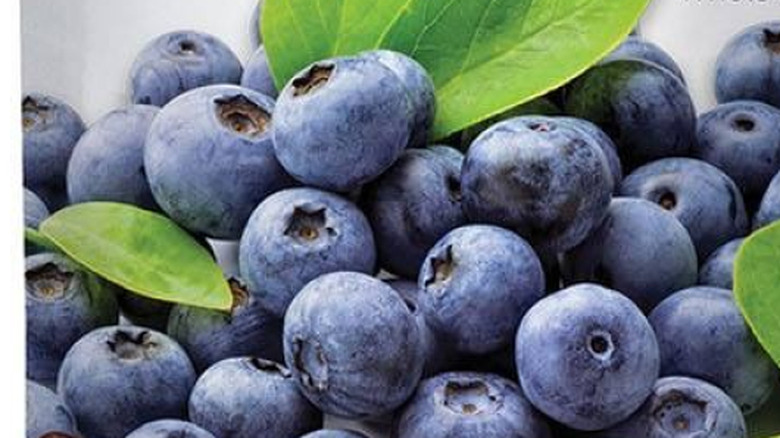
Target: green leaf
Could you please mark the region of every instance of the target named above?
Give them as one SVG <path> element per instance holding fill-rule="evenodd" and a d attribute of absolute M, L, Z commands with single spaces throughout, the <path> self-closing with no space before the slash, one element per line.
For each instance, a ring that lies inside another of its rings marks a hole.
<path fill-rule="evenodd" d="M 38 231 L 32 228 L 27 227 L 24 232 L 25 240 L 35 248 L 38 249 L 55 251 L 59 252 L 59 250 L 54 243 L 45 236 Z"/>
<path fill-rule="evenodd" d="M 777 437 L 780 432 L 780 415 L 777 414 L 780 412 L 780 385 L 778 385 L 773 396 L 767 404 L 759 411 L 753 414 L 746 419 L 750 438 L 763 438 L 773 436 Z"/>
<path fill-rule="evenodd" d="M 100 276 L 128 290 L 149 298 L 218 310 L 228 310 L 232 303 L 232 295 L 220 269 L 206 249 L 169 219 L 161 215 L 124 204 L 102 203 L 79 204 L 60 210 L 41 224 L 40 233 L 76 261 Z"/>
<path fill-rule="evenodd" d="M 408 54 L 425 66 L 437 87 L 436 137 L 441 138 L 544 94 L 568 82 L 609 53 L 626 37 L 650 0 L 399 0 L 266 0 L 262 20 L 263 39 L 277 85 L 282 86 L 297 72 L 313 62 L 338 55 L 348 55 L 375 48 L 386 48 Z"/>

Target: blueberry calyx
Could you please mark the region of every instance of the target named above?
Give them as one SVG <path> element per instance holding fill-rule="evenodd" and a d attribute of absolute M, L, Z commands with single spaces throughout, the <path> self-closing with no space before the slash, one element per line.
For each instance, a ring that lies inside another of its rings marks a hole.
<path fill-rule="evenodd" d="M 611 334 L 608 332 L 600 330 L 596 330 L 589 335 L 587 341 L 587 348 L 591 355 L 595 358 L 602 361 L 609 360 L 611 357 L 615 349 Z"/>
<path fill-rule="evenodd" d="M 275 362 L 260 358 L 254 357 L 248 359 L 249 365 L 261 372 L 277 375 L 283 378 L 287 379 L 292 377 L 292 373 L 286 368 L 279 364 Z"/>
<path fill-rule="evenodd" d="M 254 137 L 264 134 L 267 130 L 271 121 L 271 115 L 248 98 L 242 95 L 215 100 L 217 116 L 222 125 L 234 132 L 245 136 Z"/>
<path fill-rule="evenodd" d="M 228 283 L 232 296 L 233 300 L 232 302 L 231 313 L 235 313 L 236 310 L 243 307 L 248 303 L 249 299 L 249 294 L 248 290 L 246 286 L 242 281 L 234 277 L 228 278 Z"/>
<path fill-rule="evenodd" d="M 430 286 L 434 286 L 438 289 L 451 278 L 455 268 L 455 263 L 452 252 L 452 245 L 450 245 L 445 248 L 444 253 L 431 258 L 431 272 L 425 282 L 426 289 Z"/>
<path fill-rule="evenodd" d="M 675 194 L 671 191 L 667 190 L 662 193 L 659 197 L 657 202 L 659 206 L 668 211 L 674 210 L 677 205 L 677 198 Z"/>
<path fill-rule="evenodd" d="M 770 29 L 763 29 L 764 39 L 764 43 L 767 48 L 771 51 L 777 54 L 780 54 L 780 32 L 777 32 Z"/>
<path fill-rule="evenodd" d="M 325 392 L 328 388 L 328 378 L 329 366 L 323 350 L 320 344 L 315 341 L 311 341 L 300 338 L 296 338 L 293 343 L 293 364 L 295 368 L 300 374 L 301 383 L 306 388 L 315 392 Z"/>
<path fill-rule="evenodd" d="M 653 410 L 653 418 L 660 428 L 668 432 L 670 437 L 675 435 L 683 432 L 687 435 L 697 431 L 710 431 L 713 426 L 713 422 L 708 411 L 708 405 L 706 401 L 698 400 L 688 395 L 678 391 L 672 391 L 660 398 Z"/>
<path fill-rule="evenodd" d="M 188 40 L 182 40 L 178 45 L 178 54 L 185 56 L 190 56 L 194 55 L 198 53 L 198 47 L 196 43 L 192 41 Z"/>
<path fill-rule="evenodd" d="M 443 404 L 449 409 L 457 414 L 466 415 L 478 415 L 487 412 L 495 412 L 499 406 L 499 398 L 496 394 L 491 394 L 491 389 L 485 382 L 478 380 L 472 380 L 468 381 L 449 381 L 444 388 L 444 397 Z"/>
<path fill-rule="evenodd" d="M 288 225 L 283 234 L 292 237 L 301 243 L 309 243 L 317 240 L 324 232 L 330 236 L 336 235 L 336 230 L 330 227 L 326 227 L 327 220 L 325 208 L 315 209 L 308 209 L 304 207 L 295 207 L 293 213 L 288 221 Z"/>
<path fill-rule="evenodd" d="M 151 333 L 145 330 L 140 332 L 134 337 L 133 334 L 123 330 L 117 330 L 114 334 L 112 339 L 106 342 L 110 350 L 117 355 L 120 359 L 131 360 L 147 357 L 150 351 L 157 347 L 157 343 L 153 342 Z"/>
<path fill-rule="evenodd" d="M 755 129 L 756 125 L 755 121 L 751 117 L 747 115 L 739 115 L 732 121 L 732 126 L 736 131 L 746 133 L 751 132 Z"/>
<path fill-rule="evenodd" d="M 533 131 L 538 132 L 545 133 L 554 131 L 556 128 L 555 124 L 548 122 L 536 122 L 529 125 L 529 129 Z"/>
<path fill-rule="evenodd" d="M 39 102 L 31 96 L 26 96 L 22 102 L 22 110 L 23 114 L 22 123 L 24 130 L 29 130 L 36 124 L 37 118 L 43 115 L 50 110 L 50 107 Z"/>
<path fill-rule="evenodd" d="M 447 191 L 449 195 L 450 199 L 453 203 L 462 203 L 462 190 L 459 176 L 451 175 L 446 176 L 446 183 Z"/>
<path fill-rule="evenodd" d="M 38 296 L 44 298 L 55 299 L 63 296 L 70 287 L 74 274 L 73 272 L 62 270 L 56 263 L 47 263 L 39 267 L 29 270 L 25 274 L 25 279 L 30 289 Z"/>
<path fill-rule="evenodd" d="M 309 94 L 325 85 L 329 80 L 335 68 L 335 66 L 331 64 L 315 64 L 304 74 L 294 79 L 292 83 L 293 90 L 293 96 L 297 97 Z"/>

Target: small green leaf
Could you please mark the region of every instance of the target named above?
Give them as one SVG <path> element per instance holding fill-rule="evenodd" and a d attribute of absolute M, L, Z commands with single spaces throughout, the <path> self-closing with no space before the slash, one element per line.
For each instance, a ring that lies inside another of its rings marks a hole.
<path fill-rule="evenodd" d="M 27 227 L 24 232 L 25 234 L 25 240 L 34 247 L 59 252 L 59 250 L 54 243 L 45 236 L 38 231 L 32 228 Z"/>
<path fill-rule="evenodd" d="M 385 48 L 405 53 L 419 61 L 431 74 L 437 89 L 436 138 L 442 138 L 557 88 L 577 76 L 606 55 L 626 37 L 650 0 L 402 0 L 266 0 L 262 20 L 263 39 L 277 85 L 281 86 L 308 64 L 326 58 L 378 48 Z"/>
<path fill-rule="evenodd" d="M 40 233 L 73 259 L 100 276 L 128 290 L 149 298 L 207 308 L 228 310 L 232 303 L 232 296 L 221 271 L 205 248 L 192 238 L 188 233 L 164 216 L 124 204 L 110 203 L 86 203 L 72 206 L 59 211 L 44 221 L 40 227 Z"/>

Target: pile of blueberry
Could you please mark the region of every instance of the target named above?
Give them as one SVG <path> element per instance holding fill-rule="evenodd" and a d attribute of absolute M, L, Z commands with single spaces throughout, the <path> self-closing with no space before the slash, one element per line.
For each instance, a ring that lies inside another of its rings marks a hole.
<path fill-rule="evenodd" d="M 157 38 L 139 55 L 131 72 L 132 105 L 110 113 L 87 129 L 72 108 L 53 97 L 30 93 L 23 100 L 26 226 L 35 227 L 52 212 L 68 204 L 95 201 L 125 202 L 166 215 L 207 245 L 206 238 L 238 241 L 239 274 L 228 278 L 234 303 L 229 314 L 139 297 L 97 277 L 64 256 L 29 247 L 26 262 L 28 437 L 145 438 L 362 437 L 363 433 L 323 429 L 323 414 L 359 421 L 386 421 L 398 438 L 587 437 L 641 438 L 646 437 L 746 438 L 745 417 L 762 408 L 777 384 L 780 371 L 755 340 L 731 296 L 733 259 L 743 237 L 780 216 L 780 22 L 759 24 L 738 34 L 723 51 L 717 66 L 717 93 L 722 104 L 698 119 L 680 69 L 662 49 L 634 35 L 611 55 L 567 86 L 486 126 L 447 138 L 449 146 L 428 144 L 435 110 L 433 82 L 417 62 L 399 53 L 381 50 L 319 61 L 302 70 L 277 92 L 262 47 L 246 67 L 217 38 L 197 32 L 174 32 Z"/>

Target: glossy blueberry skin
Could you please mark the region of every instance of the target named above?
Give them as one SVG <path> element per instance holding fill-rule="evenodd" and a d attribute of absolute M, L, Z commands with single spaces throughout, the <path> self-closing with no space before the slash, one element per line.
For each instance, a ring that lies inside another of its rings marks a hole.
<path fill-rule="evenodd" d="M 521 385 L 529 401 L 549 417 L 573 429 L 591 431 L 607 428 L 627 419 L 648 397 L 659 374 L 659 350 L 652 328 L 643 314 L 628 298 L 618 292 L 597 285 L 585 283 L 568 288 L 544 298 L 528 311 L 517 332 L 515 353 Z"/>
<path fill-rule="evenodd" d="M 300 438 L 368 438 L 367 436 L 359 432 L 348 430 L 325 429 L 317 431 L 301 436 Z"/>
<path fill-rule="evenodd" d="M 69 408 L 65 405 L 61 397 L 51 390 L 35 382 L 28 380 L 26 384 L 26 438 L 39 438 L 50 432 L 57 432 L 74 437 L 78 436 L 75 419 Z"/>
<path fill-rule="evenodd" d="M 239 250 L 239 263 L 241 275 L 245 280 L 250 291 L 257 296 L 261 304 L 275 315 L 282 317 L 293 298 L 308 282 L 325 273 L 340 271 L 352 271 L 373 274 L 376 263 L 376 252 L 373 234 L 368 221 L 360 210 L 352 203 L 338 195 L 310 188 L 297 188 L 282 191 L 271 196 L 259 205 L 249 220 L 240 241 Z"/>
<path fill-rule="evenodd" d="M 25 187 L 23 196 L 24 202 L 24 226 L 30 228 L 37 229 L 44 220 L 49 217 L 50 213 L 46 205 L 35 193 Z"/>
<path fill-rule="evenodd" d="M 636 59 L 647 61 L 655 64 L 666 69 L 672 73 L 683 82 L 685 82 L 684 76 L 681 69 L 674 59 L 664 50 L 657 45 L 638 36 L 630 36 L 602 62 L 606 63 L 617 60 Z"/>
<path fill-rule="evenodd" d="M 216 438 L 213 434 L 194 424 L 185 421 L 172 419 L 170 420 L 165 419 L 163 420 L 158 420 L 145 424 L 128 435 L 124 438 Z"/>
<path fill-rule="evenodd" d="M 615 185 L 605 156 L 593 138 L 574 126 L 571 121 L 539 116 L 524 116 L 498 123 L 480 135 L 472 144 L 466 156 L 461 177 L 464 210 L 472 222 L 493 224 L 512 229 L 525 238 L 541 253 L 553 253 L 563 251 L 580 243 L 604 218 Z"/>
<path fill-rule="evenodd" d="M 404 150 L 412 137 L 413 103 L 405 85 L 395 72 L 380 62 L 366 57 L 351 57 L 326 60 L 315 63 L 298 73 L 279 94 L 273 128 L 273 142 L 277 157 L 284 168 L 298 180 L 307 185 L 338 192 L 349 192 L 379 176 L 393 164 Z"/>
<path fill-rule="evenodd" d="M 127 326 L 114 326 L 97 329 L 84 336 L 68 351 L 59 373 L 57 391 L 74 413 L 80 430 L 90 438 L 111 438 L 124 436 L 146 422 L 166 418 L 182 418 L 186 416 L 188 396 L 196 378 L 195 372 L 189 359 L 184 351 L 175 341 L 163 334 L 146 328 Z"/>
<path fill-rule="evenodd" d="M 154 118 L 159 112 L 159 108 L 146 105 L 135 105 L 113 111 L 96 122 L 84 133 L 76 145 L 71 156 L 67 172 L 67 187 L 70 203 L 74 203 L 105 201 L 131 204 L 147 210 L 158 210 L 157 206 L 146 178 L 143 155 L 147 134 Z"/>
<path fill-rule="evenodd" d="M 219 361 L 200 376 L 192 391 L 189 401 L 189 416 L 192 421 L 218 437 L 249 438 L 264 436 L 293 438 L 322 427 L 322 414 L 301 394 L 293 377 L 289 370 L 274 362 L 248 357 L 240 357 Z"/>
<path fill-rule="evenodd" d="M 573 117 L 558 117 L 559 122 L 569 122 L 574 128 L 578 129 L 591 137 L 601 149 L 605 156 L 613 178 L 613 182 L 616 190 L 622 180 L 624 175 L 623 174 L 622 165 L 617 151 L 617 147 L 610 137 L 600 128 L 590 121 Z"/>
<path fill-rule="evenodd" d="M 409 147 L 425 147 L 431 137 L 436 108 L 435 89 L 433 82 L 424 67 L 412 58 L 402 53 L 388 50 L 374 50 L 361 53 L 360 56 L 378 61 L 395 73 L 402 82 L 407 90 L 413 107 L 413 122 L 411 138 L 409 142 Z"/>
<path fill-rule="evenodd" d="M 741 192 L 731 179 L 719 169 L 703 161 L 686 158 L 667 158 L 650 163 L 635 170 L 623 182 L 620 187 L 620 196 L 643 198 L 658 205 L 674 214 L 687 230 L 697 250 L 698 259 L 703 261 L 718 247 L 735 238 L 745 236 L 749 230 L 749 222 Z"/>
<path fill-rule="evenodd" d="M 195 31 L 176 31 L 161 35 L 146 45 L 136 58 L 130 72 L 130 87 L 131 101 L 136 104 L 152 105 L 162 107 L 178 96 L 192 89 L 217 84 L 239 84 L 242 73 L 242 67 L 240 61 L 227 45 L 212 35 Z"/>
<path fill-rule="evenodd" d="M 275 84 L 269 67 L 268 60 L 266 55 L 265 48 L 261 45 L 255 52 L 247 64 L 243 73 L 240 84 L 242 87 L 251 89 L 266 95 L 275 99 L 278 95 L 278 91 Z"/>
<path fill-rule="evenodd" d="M 624 167 L 630 169 L 660 158 L 686 155 L 695 142 L 696 116 L 694 105 L 683 82 L 666 69 L 655 64 L 639 60 L 618 60 L 595 66 L 579 78 L 569 87 L 566 99 L 566 111 L 576 117 L 587 119 L 600 126 L 615 142 Z"/>
<path fill-rule="evenodd" d="M 564 283 L 569 285 L 585 281 L 598 283 L 621 292 L 630 298 L 646 313 L 651 311 L 655 305 L 677 290 L 695 285 L 698 275 L 698 265 L 695 247 L 687 231 L 673 214 L 646 200 L 633 198 L 616 198 L 611 204 L 607 218 L 582 244 L 563 255 L 561 268 Z"/>
<path fill-rule="evenodd" d="M 774 176 L 764 194 L 758 210 L 753 221 L 753 229 L 757 230 L 774 222 L 780 219 L 780 172 Z"/>
<path fill-rule="evenodd" d="M 376 240 L 379 262 L 384 269 L 408 279 L 416 279 L 425 256 L 432 246 L 448 232 L 466 223 L 461 201 L 460 178 L 463 156 L 459 151 L 444 145 L 423 149 L 408 149 L 394 165 L 377 180 L 366 188 L 362 196 L 362 206 L 371 224 Z"/>
<path fill-rule="evenodd" d="M 24 186 L 36 193 L 45 203 L 50 211 L 55 211 L 67 205 L 66 174 L 69 160 L 76 143 L 87 128 L 75 110 L 66 103 L 54 97 L 38 93 L 26 93 L 22 99 L 23 156 Z"/>
<path fill-rule="evenodd" d="M 685 375 L 702 379 L 714 384 L 724 390 L 747 415 L 759 409 L 768 399 L 780 374 L 770 357 L 761 348 L 742 316 L 730 290 L 707 287 L 694 287 L 676 293 L 665 300 L 654 309 L 649 318 L 657 336 L 661 354 L 661 372 L 663 376 Z"/>
<path fill-rule="evenodd" d="M 586 435 L 593 438 L 616 438 L 635 437 L 658 438 L 748 438 L 745 421 L 738 407 L 722 390 L 704 381 L 686 377 L 668 377 L 657 380 L 652 394 L 640 409 L 624 422 L 610 429 Z"/>
<path fill-rule="evenodd" d="M 50 253 L 42 253 L 25 258 L 25 301 L 27 340 L 26 344 L 27 370 L 27 378 L 52 386 L 56 382 L 58 370 L 67 352 L 82 336 L 99 327 L 117 324 L 119 316 L 117 303 L 114 296 L 101 280 L 79 267 L 75 263 L 61 255 Z"/>
<path fill-rule="evenodd" d="M 716 95 L 719 102 L 727 102 L 746 99 L 762 101 L 780 108 L 780 21 L 771 21 L 750 26 L 733 37 L 722 50 L 718 57 L 716 65 Z"/>
<path fill-rule="evenodd" d="M 286 361 L 305 396 L 325 413 L 351 419 L 379 417 L 396 409 L 411 396 L 421 376 L 425 360 L 425 350 L 422 337 L 416 319 L 399 295 L 388 285 L 367 275 L 350 272 L 341 272 L 324 275 L 306 285 L 293 301 L 286 314 L 284 325 L 284 353 Z"/>
<path fill-rule="evenodd" d="M 771 180 L 780 168 L 780 132 L 777 128 L 780 123 L 780 109 L 755 101 L 737 101 L 720 105 L 708 112 L 700 116 L 697 135 L 698 143 L 693 152 L 695 156 L 716 166 L 729 175 L 740 188 L 747 199 L 761 197 Z"/>
<path fill-rule="evenodd" d="M 254 208 L 267 196 L 294 183 L 275 158 L 268 124 L 272 124 L 273 100 L 257 92 L 231 85 L 217 85 L 197 89 L 182 95 L 163 109 L 155 119 L 150 130 L 145 149 L 144 160 L 148 179 L 155 198 L 162 209 L 178 223 L 194 232 L 221 239 L 234 240 L 239 238 L 246 222 Z"/>
<path fill-rule="evenodd" d="M 282 322 L 262 307 L 260 301 L 246 290 L 240 280 L 229 279 L 233 294 L 233 307 L 229 313 L 189 306 L 177 305 L 172 308 L 167 328 L 167 334 L 179 342 L 189 355 L 196 370 L 200 373 L 220 360 L 241 356 L 254 356 L 276 361 L 282 360 L 281 345 Z"/>
<path fill-rule="evenodd" d="M 399 438 L 467 438 L 474 437 L 487 438 L 512 437 L 535 438 L 548 438 L 552 436 L 545 420 L 524 397 L 520 388 L 516 383 L 495 375 L 470 372 L 452 372 L 438 375 L 422 381 L 414 396 L 401 412 L 395 436 Z"/>
<path fill-rule="evenodd" d="M 539 259 L 529 244 L 516 234 L 498 227 L 486 225 L 471 225 L 456 229 L 444 236 L 429 252 L 422 266 L 418 282 L 421 293 L 420 303 L 427 322 L 436 333 L 451 343 L 458 352 L 469 354 L 484 354 L 494 352 L 511 343 L 521 319 L 525 313 L 533 304 L 545 295 L 545 276 Z"/>
<path fill-rule="evenodd" d="M 731 290 L 733 287 L 733 281 L 734 261 L 738 251 L 744 240 L 742 237 L 731 241 L 720 247 L 711 254 L 701 266 L 699 274 L 699 284 L 709 286 Z"/>

